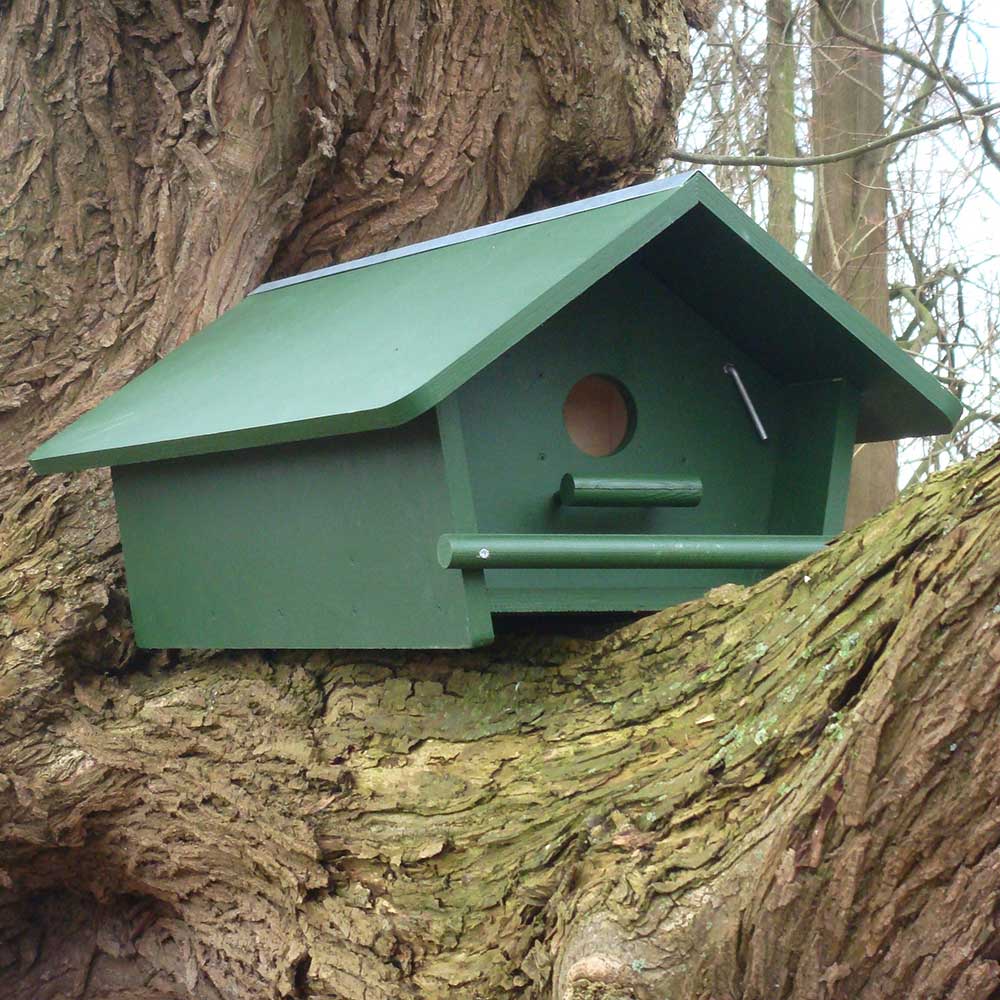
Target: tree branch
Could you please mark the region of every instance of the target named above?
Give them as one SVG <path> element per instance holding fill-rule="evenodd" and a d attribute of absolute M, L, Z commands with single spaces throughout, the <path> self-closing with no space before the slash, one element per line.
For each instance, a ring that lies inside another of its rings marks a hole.
<path fill-rule="evenodd" d="M 887 43 L 851 29 L 832 10 L 828 0 L 816 0 L 817 6 L 834 30 L 844 38 L 864 48 L 896 58 L 932 79 L 940 81 L 948 88 L 953 99 L 956 92 L 965 98 L 981 116 L 990 105 L 977 95 L 957 76 L 940 68 L 932 62 L 928 62 L 910 51 L 892 43 Z M 980 143 L 988 159 L 1000 170 L 1000 156 L 989 137 L 986 128 L 988 123 L 984 122 Z M 965 115 L 960 117 L 964 124 Z"/>
<path fill-rule="evenodd" d="M 966 118 L 988 116 L 1000 109 L 1000 102 L 993 102 L 963 113 L 959 113 L 939 118 L 877 138 L 866 143 L 830 154 L 796 157 L 766 156 L 716 156 L 679 150 L 671 150 L 667 157 L 681 162 L 727 166 L 755 166 L 804 167 L 832 163 L 851 158 L 898 143 L 922 134 L 955 124 L 961 124 Z"/>

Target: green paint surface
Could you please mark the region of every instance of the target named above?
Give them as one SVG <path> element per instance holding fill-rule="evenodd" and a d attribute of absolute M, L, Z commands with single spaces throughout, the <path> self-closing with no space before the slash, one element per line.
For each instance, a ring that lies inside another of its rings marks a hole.
<path fill-rule="evenodd" d="M 497 232 L 252 295 L 33 453 L 35 471 L 45 473 L 209 453 L 398 426 L 431 409 L 627 258 L 637 255 L 665 284 L 781 382 L 847 378 L 860 390 L 859 441 L 944 432 L 956 421 L 961 406 L 940 384 L 743 214 L 700 173 L 627 200 L 591 208 L 584 202 L 571 214 Z"/>
<path fill-rule="evenodd" d="M 785 409 L 780 430 L 780 454 L 777 467 L 769 527 L 772 533 L 813 533 L 830 536 L 842 531 L 846 509 L 859 400 L 854 386 L 842 380 L 793 384 L 785 390 Z"/>
<path fill-rule="evenodd" d="M 600 534 L 475 534 L 444 534 L 437 545 L 438 561 L 443 568 L 467 569 L 484 567 L 565 569 L 570 568 L 604 569 L 695 568 L 779 568 L 807 557 L 823 547 L 826 540 L 818 536 L 762 535 L 695 535 L 683 536 Z"/>
<path fill-rule="evenodd" d="M 639 262 L 631 260 L 610 274 L 459 390 L 478 532 L 577 535 L 604 534 L 695 535 L 768 534 L 776 464 L 782 448 L 779 434 L 767 443 L 759 439 L 724 364 L 735 363 L 766 427 L 781 431 L 785 388 L 731 341 L 704 321 Z M 763 574 L 752 569 L 601 569 L 486 569 L 492 607 L 507 610 L 636 610 L 657 608 L 727 582 L 753 583 Z M 627 389 L 635 405 L 635 427 L 630 441 L 616 453 L 599 458 L 582 453 L 572 442 L 563 424 L 563 402 L 576 381 L 595 372 L 613 377 Z M 553 488 L 565 473 L 585 478 L 700 477 L 703 495 L 697 507 L 568 507 L 555 496 Z"/>
<path fill-rule="evenodd" d="M 436 539 L 453 525 L 435 416 L 428 414 L 400 429 L 114 469 L 114 479 L 137 641 L 144 647 L 246 648 L 417 648 L 474 646 L 492 638 L 488 617 L 471 615 L 461 574 L 442 571 L 436 563 Z"/>
<path fill-rule="evenodd" d="M 586 478 L 567 473 L 562 478 L 558 492 L 560 503 L 565 506 L 633 507 L 694 507 L 700 503 L 703 492 L 703 485 L 697 477 L 674 477 Z"/>
<path fill-rule="evenodd" d="M 36 451 L 31 462 L 40 473 L 112 464 L 137 641 L 145 647 L 248 648 L 455 648 L 490 642 L 493 613 L 654 609 L 691 599 L 722 583 L 753 584 L 777 558 L 722 568 L 716 558 L 686 557 L 689 568 L 649 568 L 650 558 L 593 570 L 523 558 L 519 569 L 442 569 L 435 551 L 441 535 L 496 536 L 603 539 L 683 536 L 692 554 L 752 536 L 829 536 L 841 529 L 854 441 L 947 431 L 961 407 L 937 382 L 742 214 L 703 177 L 696 175 L 625 199 L 484 233 L 256 293 Z M 614 454 L 596 458 L 575 448 L 563 424 L 563 403 L 574 384 L 591 373 L 613 377 L 628 389 L 634 409 L 630 438 Z M 769 436 L 761 441 L 726 366 L 735 365 Z M 584 487 L 581 506 L 560 502 L 557 491 L 566 474 Z"/>

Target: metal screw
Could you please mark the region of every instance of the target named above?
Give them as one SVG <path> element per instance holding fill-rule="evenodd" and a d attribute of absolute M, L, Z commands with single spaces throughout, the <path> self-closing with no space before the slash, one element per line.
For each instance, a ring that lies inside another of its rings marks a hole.
<path fill-rule="evenodd" d="M 483 559 L 487 559 L 490 555 L 490 550 L 485 547 L 479 550 L 479 557 Z"/>

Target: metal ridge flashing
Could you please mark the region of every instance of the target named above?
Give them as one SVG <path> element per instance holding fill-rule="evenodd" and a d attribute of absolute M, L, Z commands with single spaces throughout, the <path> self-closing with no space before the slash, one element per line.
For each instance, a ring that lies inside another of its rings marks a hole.
<path fill-rule="evenodd" d="M 420 253 L 462 243 L 626 201 L 663 192 L 681 186 L 696 175 L 706 176 L 699 170 L 691 170 L 673 176 L 657 178 L 651 181 L 532 213 L 465 230 L 346 262 L 261 284 L 249 294 L 255 295 Z"/>

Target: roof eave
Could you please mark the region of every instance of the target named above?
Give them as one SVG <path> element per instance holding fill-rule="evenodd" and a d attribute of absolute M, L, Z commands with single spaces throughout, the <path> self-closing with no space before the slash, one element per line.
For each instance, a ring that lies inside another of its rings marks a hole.
<path fill-rule="evenodd" d="M 644 245 L 697 203 L 696 193 L 686 185 L 651 182 L 650 195 L 676 186 L 677 190 L 658 210 L 652 209 L 588 260 L 527 305 L 472 350 L 459 357 L 429 381 L 391 403 L 367 410 L 321 416 L 304 420 L 223 431 L 213 434 L 71 453 L 43 454 L 58 439 L 58 434 L 35 451 L 28 460 L 38 474 L 47 474 L 178 458 L 313 439 L 333 435 L 391 428 L 407 422 L 427 412 Z"/>
<path fill-rule="evenodd" d="M 882 421 L 880 431 L 860 424 L 857 439 L 859 443 L 948 433 L 954 428 L 962 412 L 962 403 L 934 377 L 903 351 L 881 330 L 842 296 L 837 293 L 794 255 L 740 211 L 704 174 L 697 172 L 684 183 L 698 192 L 698 202 L 725 226 L 738 235 L 826 313 L 867 350 L 890 377 L 902 383 L 918 398 L 921 419 L 919 425 L 895 423 L 892 412 Z"/>
<path fill-rule="evenodd" d="M 911 424 L 896 426 L 893 413 L 859 427 L 859 441 L 945 433 L 953 427 L 961 412 L 961 403 L 869 321 L 731 203 L 702 173 L 694 172 L 564 206 L 397 250 L 262 286 L 256 292 L 323 277 L 375 263 L 542 222 L 620 201 L 672 190 L 670 197 L 655 204 L 637 221 L 464 354 L 401 399 L 363 411 L 325 415 L 290 422 L 238 428 L 212 434 L 86 451 L 62 452 L 53 449 L 59 435 L 39 447 L 28 459 L 33 469 L 41 475 L 95 467 L 172 459 L 399 426 L 432 408 L 573 299 L 699 204 L 822 309 L 867 351 L 887 379 L 920 403 L 910 410 Z M 871 389 L 874 413 L 880 388 Z M 914 409 L 919 413 L 919 426 L 911 426 Z"/>

